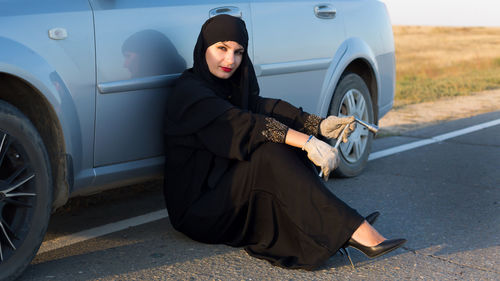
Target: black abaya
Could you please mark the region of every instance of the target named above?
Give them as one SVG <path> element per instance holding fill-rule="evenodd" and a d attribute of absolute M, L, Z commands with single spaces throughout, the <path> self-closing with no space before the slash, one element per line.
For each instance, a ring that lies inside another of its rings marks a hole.
<path fill-rule="evenodd" d="M 222 243 L 233 246 L 244 247 L 249 254 L 283 267 L 312 269 L 320 265 L 340 248 L 364 220 L 359 214 L 332 194 L 325 186 L 302 151 L 284 144 L 284 136 L 288 127 L 310 134 L 316 134 L 320 119 L 280 100 L 258 97 L 258 87 L 252 65 L 246 53 L 242 64 L 232 81 L 220 81 L 206 73 L 204 61 L 195 61 L 195 66 L 180 77 L 167 101 L 166 132 L 165 197 L 170 220 L 175 229 L 198 241 L 208 243 Z M 232 24 L 241 25 L 242 21 L 228 16 L 218 16 L 208 21 L 202 29 L 195 51 L 195 58 L 205 50 L 203 34 L 207 24 L 225 21 L 223 27 Z M 233 81 L 239 81 L 236 87 Z M 246 48 L 246 44 L 238 42 Z"/>
<path fill-rule="evenodd" d="M 265 259 L 276 265 L 293 268 L 314 269 L 335 253 L 349 238 L 363 220 L 356 212 L 336 197 L 326 188 L 301 152 L 282 144 L 266 143 L 258 147 L 251 155 L 250 161 L 239 161 L 233 164 L 214 189 L 205 191 L 189 209 L 184 218 L 187 223 L 179 227 L 181 231 L 196 240 L 208 243 L 223 243 L 233 246 L 245 246 L 245 250 L 252 256 Z"/>

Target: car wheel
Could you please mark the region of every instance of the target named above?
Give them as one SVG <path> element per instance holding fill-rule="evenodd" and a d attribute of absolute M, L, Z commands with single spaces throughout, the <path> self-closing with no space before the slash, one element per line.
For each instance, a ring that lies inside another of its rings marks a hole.
<path fill-rule="evenodd" d="M 12 105 L 0 100 L 0 280 L 12 280 L 19 276 L 31 261 L 38 250 L 45 234 L 51 210 L 52 198 L 52 186 L 50 165 L 45 147 L 40 136 L 30 120 Z"/>
<path fill-rule="evenodd" d="M 329 115 L 346 116 L 354 116 L 366 122 L 373 123 L 374 116 L 370 92 L 366 84 L 362 78 L 356 74 L 350 73 L 341 78 L 336 88 L 329 110 Z M 361 173 L 366 165 L 367 160 L 371 149 L 371 145 L 373 136 L 367 128 L 357 123 L 355 130 L 350 134 L 348 143 L 341 143 L 339 147 L 340 155 L 340 162 L 339 166 L 334 172 L 335 175 L 342 177 L 352 177 Z M 330 140 L 333 146 L 337 140 Z"/>

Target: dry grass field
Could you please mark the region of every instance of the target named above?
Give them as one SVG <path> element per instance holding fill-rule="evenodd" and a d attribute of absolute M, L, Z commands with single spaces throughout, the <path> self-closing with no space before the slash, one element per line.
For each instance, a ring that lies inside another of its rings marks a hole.
<path fill-rule="evenodd" d="M 397 72 L 395 108 L 410 104 L 431 101 L 446 97 L 469 95 L 475 92 L 500 88 L 500 28 L 488 27 L 441 27 L 419 26 L 393 26 L 396 49 L 396 68 Z"/>

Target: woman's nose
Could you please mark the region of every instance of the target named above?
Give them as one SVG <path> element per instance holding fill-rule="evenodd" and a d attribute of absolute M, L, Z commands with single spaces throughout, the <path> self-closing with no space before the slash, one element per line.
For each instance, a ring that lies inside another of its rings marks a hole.
<path fill-rule="evenodd" d="M 234 63 L 234 53 L 230 52 L 227 52 L 225 59 L 227 63 L 232 64 Z"/>

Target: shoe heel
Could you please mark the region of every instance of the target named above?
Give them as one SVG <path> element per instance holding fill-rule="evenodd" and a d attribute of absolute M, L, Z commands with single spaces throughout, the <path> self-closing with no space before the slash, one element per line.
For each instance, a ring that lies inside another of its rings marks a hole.
<path fill-rule="evenodd" d="M 355 267 L 351 258 L 350 255 L 348 248 L 343 248 L 344 252 L 345 251 L 347 258 L 348 258 L 353 269 L 355 269 Z"/>
<path fill-rule="evenodd" d="M 365 220 L 372 225 L 374 224 L 380 214 L 380 212 L 376 211 L 367 216 L 366 218 L 365 216 Z M 339 251 L 342 256 L 343 255 L 345 254 L 349 260 L 351 265 L 354 270 L 355 268 L 355 267 L 346 246 L 339 248 Z"/>

